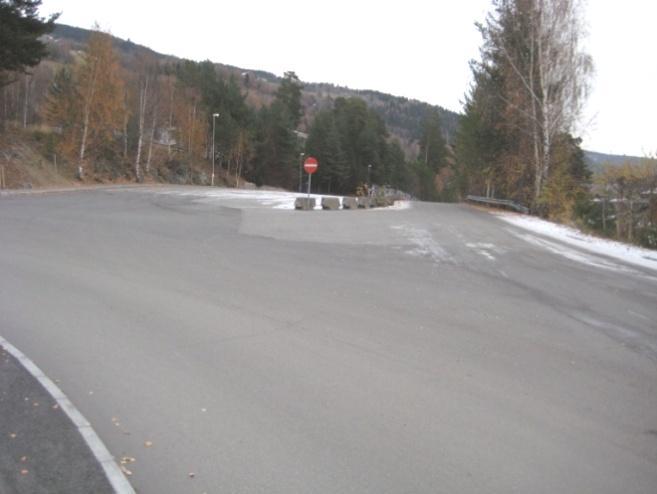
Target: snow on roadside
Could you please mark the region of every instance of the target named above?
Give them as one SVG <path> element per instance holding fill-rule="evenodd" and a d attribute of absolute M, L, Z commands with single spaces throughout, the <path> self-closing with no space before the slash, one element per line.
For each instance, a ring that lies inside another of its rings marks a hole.
<path fill-rule="evenodd" d="M 282 210 L 294 210 L 294 204 L 297 197 L 306 197 L 306 194 L 283 191 L 267 190 L 253 190 L 218 188 L 205 189 L 195 188 L 190 190 L 168 189 L 156 191 L 162 194 L 170 194 L 184 196 L 197 197 L 205 201 L 217 202 L 221 203 L 242 201 L 242 207 L 249 203 L 254 207 L 264 207 Z M 398 201 L 392 206 L 381 208 L 374 208 L 370 211 L 383 210 L 401 210 L 410 208 L 410 201 Z M 339 198 L 342 196 L 310 194 L 310 197 L 315 199 L 316 203 L 314 210 L 322 210 L 321 201 L 323 197 L 332 198 Z"/>
<path fill-rule="evenodd" d="M 584 250 L 635 265 L 657 271 L 657 252 L 639 247 L 588 235 L 574 228 L 550 222 L 539 218 L 511 213 L 492 213 L 499 218 L 512 225 L 559 241 Z"/>

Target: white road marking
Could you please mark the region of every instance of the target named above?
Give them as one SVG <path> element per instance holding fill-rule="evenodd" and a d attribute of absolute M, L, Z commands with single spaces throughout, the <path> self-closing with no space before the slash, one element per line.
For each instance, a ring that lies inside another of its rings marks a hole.
<path fill-rule="evenodd" d="M 421 256 L 429 256 L 435 263 L 448 262 L 452 262 L 453 258 L 445 249 L 436 242 L 428 230 L 408 225 L 394 225 L 389 228 L 401 232 L 404 237 L 415 247 L 405 252 L 409 254 Z"/>
<path fill-rule="evenodd" d="M 134 490 L 122 472 L 107 448 L 86 419 L 61 390 L 35 363 L 0 335 L 0 345 L 11 355 L 18 360 L 21 364 L 47 391 L 71 420 L 103 469 L 116 494 L 135 494 Z"/>
<path fill-rule="evenodd" d="M 488 250 L 495 250 L 495 245 L 490 243 L 466 243 L 466 246 L 477 251 L 481 255 L 494 262 L 496 259 Z"/>

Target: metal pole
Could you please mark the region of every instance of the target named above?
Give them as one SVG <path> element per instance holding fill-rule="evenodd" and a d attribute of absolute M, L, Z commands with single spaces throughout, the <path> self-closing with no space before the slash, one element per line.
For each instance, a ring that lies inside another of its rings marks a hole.
<path fill-rule="evenodd" d="M 213 114 L 213 121 L 212 119 L 213 124 L 212 128 L 213 132 L 212 139 L 212 169 L 211 182 L 211 186 L 214 186 L 215 170 L 215 126 L 216 114 Z"/>
<path fill-rule="evenodd" d="M 310 204 L 310 200 L 311 182 L 312 174 L 309 173 L 308 176 L 308 189 L 307 194 L 308 204 Z"/>
<path fill-rule="evenodd" d="M 299 182 L 298 191 L 301 192 L 302 192 L 302 174 L 303 162 L 303 158 L 305 155 L 305 153 L 300 153 L 300 157 L 299 176 Z"/>

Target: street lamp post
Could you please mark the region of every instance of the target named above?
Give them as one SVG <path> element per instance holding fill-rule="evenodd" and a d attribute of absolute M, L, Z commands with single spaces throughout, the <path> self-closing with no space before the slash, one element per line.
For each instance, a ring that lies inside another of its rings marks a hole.
<path fill-rule="evenodd" d="M 211 182 L 211 186 L 214 186 L 215 172 L 215 119 L 221 115 L 218 113 L 214 113 L 212 116 L 212 124 L 213 122 L 212 130 L 213 128 L 212 137 L 212 169 Z"/>
<path fill-rule="evenodd" d="M 303 159 L 306 153 L 301 152 L 300 155 L 299 177 L 299 182 L 298 191 L 301 192 L 302 192 L 302 177 Z"/>

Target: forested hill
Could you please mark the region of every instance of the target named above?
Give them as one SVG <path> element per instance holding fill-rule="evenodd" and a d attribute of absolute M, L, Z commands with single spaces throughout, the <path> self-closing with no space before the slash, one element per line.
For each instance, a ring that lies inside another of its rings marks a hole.
<path fill-rule="evenodd" d="M 398 138 L 403 149 L 410 159 L 416 154 L 421 133 L 421 126 L 429 111 L 436 107 L 425 102 L 392 95 L 372 90 L 356 90 L 328 83 L 314 83 L 304 82 L 302 93 L 304 113 L 301 125 L 301 130 L 307 130 L 315 115 L 319 110 L 331 108 L 335 99 L 339 97 L 358 97 L 366 101 L 369 107 L 381 116 L 392 136 Z M 265 71 L 246 69 L 212 61 L 220 72 L 226 76 L 234 75 L 243 90 L 248 93 L 247 101 L 257 108 L 271 103 L 282 78 Z M 72 50 L 83 50 L 92 31 L 62 24 L 57 24 L 50 40 L 52 56 L 64 62 Z M 174 62 L 180 59 L 174 56 L 160 54 L 147 47 L 136 44 L 131 41 L 113 37 L 115 47 L 124 61 L 145 53 L 164 61 Z M 458 125 L 459 114 L 438 106 L 442 127 L 448 141 L 452 141 Z M 303 73 L 298 75 L 303 79 Z"/>
<path fill-rule="evenodd" d="M 605 166 L 621 166 L 628 163 L 635 165 L 647 160 L 645 158 L 633 156 L 608 154 L 592 151 L 585 151 L 585 159 L 590 170 L 595 174 L 600 173 Z"/>
<path fill-rule="evenodd" d="M 337 97 L 358 97 L 366 101 L 369 107 L 381 115 L 392 135 L 399 139 L 409 159 L 417 152 L 417 143 L 420 138 L 422 124 L 428 112 L 435 107 L 425 102 L 392 95 L 373 90 L 356 90 L 328 83 L 312 83 L 304 82 L 303 99 L 305 112 L 302 125 L 306 131 L 318 110 L 331 107 Z M 266 71 L 246 69 L 215 62 L 216 67 L 227 76 L 234 75 L 244 90 L 249 92 L 248 101 L 258 107 L 272 101 L 282 78 Z M 92 31 L 62 24 L 57 24 L 50 43 L 54 57 L 64 58 L 68 56 L 67 49 L 83 49 Z M 588 165 L 595 174 L 605 165 L 618 165 L 628 162 L 639 162 L 642 158 L 631 156 L 605 154 L 592 151 L 585 151 L 585 157 Z M 134 57 L 141 53 L 147 53 L 164 61 L 174 62 L 180 59 L 173 56 L 160 54 L 147 47 L 136 44 L 131 41 L 113 37 L 115 46 L 124 59 Z M 441 117 L 441 124 L 448 141 L 452 142 L 457 130 L 460 114 L 438 106 Z"/>

